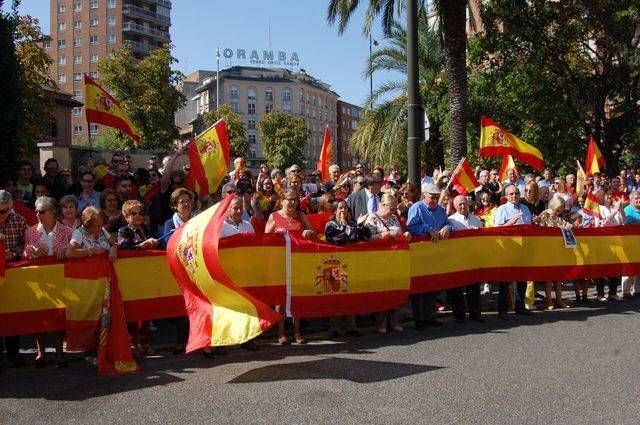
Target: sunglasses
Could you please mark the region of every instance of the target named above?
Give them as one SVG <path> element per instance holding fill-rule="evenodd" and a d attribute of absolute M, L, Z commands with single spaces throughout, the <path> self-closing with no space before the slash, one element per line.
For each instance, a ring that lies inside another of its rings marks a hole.
<path fill-rule="evenodd" d="M 228 194 L 233 194 L 236 192 L 233 190 L 229 190 L 224 193 Z"/>
<path fill-rule="evenodd" d="M 35 214 L 40 215 L 44 215 L 48 210 L 34 210 Z"/>
<path fill-rule="evenodd" d="M 134 217 L 141 214 L 141 212 L 137 211 L 130 211 L 129 216 Z"/>

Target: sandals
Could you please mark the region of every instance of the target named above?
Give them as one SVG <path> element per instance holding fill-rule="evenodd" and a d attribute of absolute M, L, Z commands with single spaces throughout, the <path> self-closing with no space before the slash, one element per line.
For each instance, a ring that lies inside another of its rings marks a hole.
<path fill-rule="evenodd" d="M 295 342 L 298 344 L 306 344 L 307 342 L 307 340 L 299 334 L 296 334 L 294 337 Z"/>
<path fill-rule="evenodd" d="M 289 345 L 290 343 L 289 339 L 285 336 L 281 336 L 283 337 L 279 337 L 278 342 L 281 345 Z"/>

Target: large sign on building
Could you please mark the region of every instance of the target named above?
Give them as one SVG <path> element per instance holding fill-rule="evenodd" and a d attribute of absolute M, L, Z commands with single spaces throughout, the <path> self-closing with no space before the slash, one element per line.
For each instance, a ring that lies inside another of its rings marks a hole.
<path fill-rule="evenodd" d="M 263 65 L 283 67 L 299 67 L 299 63 L 300 61 L 297 52 L 276 51 L 272 50 L 245 49 L 237 48 L 239 49 L 225 48 L 221 52 L 221 57 L 230 62 L 245 63 L 252 65 L 265 66 Z"/>

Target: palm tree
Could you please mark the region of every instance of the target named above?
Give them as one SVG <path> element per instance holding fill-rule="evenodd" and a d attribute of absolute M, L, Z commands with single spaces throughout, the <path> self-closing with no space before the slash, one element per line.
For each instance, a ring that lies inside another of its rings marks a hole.
<path fill-rule="evenodd" d="M 451 118 L 451 156 L 455 163 L 467 153 L 466 130 L 467 79 L 466 66 L 466 22 L 467 0 L 434 0 L 434 5 L 439 17 L 444 50 Z M 369 5 L 365 17 L 363 32 L 369 35 L 374 18 L 382 13 L 382 22 L 386 34 L 391 30 L 394 14 L 399 14 L 405 7 L 407 0 L 369 0 Z M 330 25 L 338 21 L 338 32 L 342 34 L 350 18 L 359 5 L 361 0 L 329 0 L 327 18 Z M 424 8 L 424 0 L 408 0 L 418 1 L 420 6 Z"/>
<path fill-rule="evenodd" d="M 359 124 L 352 138 L 351 150 L 356 154 L 375 164 L 384 165 L 406 162 L 407 117 L 407 83 L 404 79 L 400 81 L 389 81 L 379 86 L 366 101 L 366 114 Z M 443 95 L 442 85 L 444 66 L 444 59 L 438 32 L 429 25 L 426 13 L 423 9 L 418 16 L 418 29 L 419 50 L 418 55 L 420 91 L 423 98 L 428 100 L 429 105 L 435 105 Z M 372 73 L 382 70 L 392 70 L 406 74 L 406 29 L 397 22 L 393 22 L 388 38 L 389 46 L 374 52 L 364 72 L 364 77 L 369 77 Z M 432 136 L 427 147 L 428 154 L 425 161 L 430 168 L 444 163 L 444 154 L 439 132 L 441 117 L 434 108 L 430 111 Z M 380 98 L 395 95 L 394 99 L 380 102 Z"/>

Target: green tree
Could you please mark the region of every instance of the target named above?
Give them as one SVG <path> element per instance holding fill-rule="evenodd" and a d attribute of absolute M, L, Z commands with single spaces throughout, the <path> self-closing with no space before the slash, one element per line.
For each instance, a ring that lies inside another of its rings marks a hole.
<path fill-rule="evenodd" d="M 303 149 L 309 138 L 311 133 L 307 127 L 304 119 L 300 117 L 296 117 L 286 113 L 275 111 L 263 116 L 258 123 L 260 131 L 260 136 L 264 143 L 264 156 L 272 167 L 283 169 L 293 164 L 300 164 L 304 163 Z"/>
<path fill-rule="evenodd" d="M 220 119 L 223 118 L 227 124 L 230 149 L 230 157 L 246 157 L 249 150 L 249 144 L 246 136 L 245 123 L 241 116 L 233 111 L 230 106 L 226 104 L 222 104 L 217 108 L 219 109 L 206 112 L 202 117 L 206 128 L 212 125 Z"/>
<path fill-rule="evenodd" d="M 179 137 L 179 130 L 174 122 L 174 116 L 177 110 L 185 104 L 186 98 L 174 87 L 182 80 L 183 76 L 180 72 L 171 69 L 172 64 L 178 61 L 170 54 L 169 47 L 152 51 L 148 56 L 140 60 L 136 60 L 129 45 L 125 45 L 111 57 L 101 60 L 98 65 L 100 76 L 99 82 L 117 99 L 134 124 L 141 136 L 140 148 L 147 149 L 162 149 L 170 148 L 174 140 Z M 118 131 L 117 135 L 123 146 L 131 146 L 135 143 L 131 138 Z"/>
<path fill-rule="evenodd" d="M 467 123 L 466 110 L 468 91 L 466 60 L 466 44 L 467 0 L 438 0 L 432 2 L 437 11 L 445 56 L 445 64 L 450 110 L 450 149 L 452 158 L 455 163 L 467 153 L 466 127 Z M 382 14 L 383 28 L 388 35 L 392 26 L 394 14 L 400 15 L 405 7 L 405 0 L 369 0 L 362 31 L 369 35 L 374 18 Z M 354 12 L 360 4 L 360 0 L 329 0 L 327 19 L 332 24 L 338 21 L 338 32 L 342 33 Z M 409 0 L 418 2 L 419 8 L 425 8 L 425 0 Z"/>
<path fill-rule="evenodd" d="M 640 60 L 636 30 L 640 24 L 640 5 L 634 0 L 605 0 L 596 2 L 585 0 L 566 2 L 495 0 L 487 4 L 482 16 L 486 26 L 486 37 L 472 41 L 470 51 L 471 62 L 480 70 L 472 78 L 472 109 L 475 116 L 483 111 L 517 132 L 525 140 L 539 148 L 545 157 L 547 164 L 555 169 L 575 170 L 575 160 L 584 161 L 588 136 L 594 134 L 607 161 L 607 172 L 617 173 L 621 158 L 631 158 L 640 148 L 638 139 L 640 112 L 638 108 Z"/>

